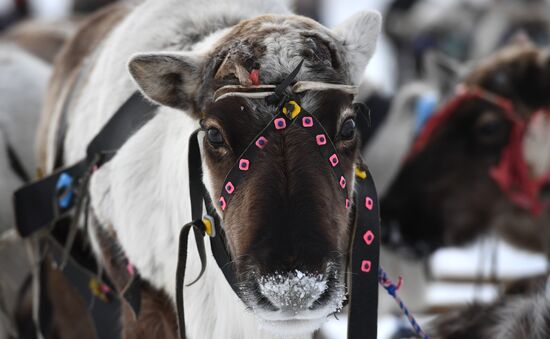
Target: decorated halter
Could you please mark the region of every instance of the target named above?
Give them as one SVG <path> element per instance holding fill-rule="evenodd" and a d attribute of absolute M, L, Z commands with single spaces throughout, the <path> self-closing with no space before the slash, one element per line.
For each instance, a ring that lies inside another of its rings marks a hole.
<path fill-rule="evenodd" d="M 379 209 L 376 190 L 372 178 L 364 165 L 358 163 L 355 170 L 355 200 L 349 194 L 348 183 L 341 165 L 341 158 L 330 137 L 317 118 L 308 112 L 294 100 L 284 94 L 301 67 L 302 62 L 277 88 L 265 87 L 272 90 L 268 96 L 258 92 L 248 93 L 243 96 L 251 98 L 265 98 L 268 103 L 277 107 L 271 120 L 250 142 L 226 176 L 219 198 L 215 202 L 221 211 L 227 210 L 242 180 L 246 180 L 247 173 L 253 171 L 256 160 L 269 145 L 271 137 L 295 125 L 308 131 L 310 136 L 317 146 L 326 166 L 331 168 L 337 186 L 342 193 L 342 208 L 350 209 L 354 207 L 355 213 L 351 229 L 350 245 L 347 266 L 351 276 L 347 279 L 350 305 L 348 329 L 348 339 L 377 338 L 378 277 L 379 269 L 379 240 L 380 224 Z M 202 198 L 206 203 L 207 208 L 212 207 L 204 188 L 196 185 L 190 187 L 194 221 L 184 226 L 180 234 L 180 245 L 176 284 L 176 293 L 180 338 L 186 339 L 183 295 L 187 250 L 187 240 L 190 229 L 195 229 L 195 238 L 203 266 L 198 280 L 204 271 L 206 257 L 201 235 L 209 235 L 213 254 L 226 279 L 237 295 L 241 295 L 236 278 L 235 269 L 225 242 L 225 234 L 219 217 L 202 217 Z M 197 178 L 202 175 L 200 163 L 200 152 L 196 132 L 190 143 L 190 183 L 203 182 Z M 293 86 L 294 91 L 308 90 L 319 87 L 306 83 Z M 218 99 L 233 94 L 224 92 L 219 95 Z M 215 214 L 214 208 L 209 208 L 210 212 Z M 325 88 L 334 89 L 334 85 Z M 350 88 L 338 88 L 347 91 Z"/>
<path fill-rule="evenodd" d="M 345 200 L 345 208 L 350 208 L 351 203 L 349 198 L 347 186 L 347 181 L 340 163 L 340 158 L 336 149 L 332 141 L 319 121 L 304 109 L 295 100 L 289 100 L 258 135 L 254 139 L 241 155 L 233 167 L 226 176 L 220 196 L 219 201 L 219 206 L 223 212 L 226 210 L 238 187 L 239 182 L 245 178 L 247 173 L 253 169 L 255 161 L 264 148 L 269 147 L 269 137 L 277 133 L 280 133 L 295 124 L 308 131 L 311 137 L 319 148 L 321 155 L 330 166 Z M 368 204 L 372 207 L 372 202 Z"/>
<path fill-rule="evenodd" d="M 543 188 L 550 183 L 550 171 L 540 176 L 533 176 L 525 157 L 522 146 L 523 141 L 529 127 L 535 117 L 541 114 L 550 114 L 549 108 L 539 110 L 532 114 L 530 120 L 526 121 L 519 116 L 517 108 L 507 99 L 477 87 L 471 87 L 459 86 L 455 96 L 435 114 L 429 119 L 421 131 L 412 147 L 409 159 L 413 157 L 425 148 L 432 138 L 436 130 L 451 117 L 460 105 L 473 99 L 481 100 L 498 108 L 504 112 L 505 116 L 512 124 L 508 143 L 502 152 L 499 163 L 490 169 L 489 175 L 514 204 L 536 215 L 540 214 L 545 208 L 549 208 L 550 204 L 543 202 L 540 197 Z"/>

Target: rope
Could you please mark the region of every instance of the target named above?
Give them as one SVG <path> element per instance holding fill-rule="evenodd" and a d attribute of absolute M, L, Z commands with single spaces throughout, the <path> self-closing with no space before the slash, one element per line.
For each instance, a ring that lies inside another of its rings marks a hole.
<path fill-rule="evenodd" d="M 397 294 L 397 292 L 400 288 L 402 284 L 402 277 L 399 277 L 397 284 L 394 284 L 388 277 L 387 273 L 380 266 L 378 275 L 379 277 L 379 282 L 380 284 L 396 302 L 400 308 L 403 314 L 406 316 L 417 335 L 424 339 L 429 339 L 428 335 L 424 332 L 404 303 L 401 298 Z"/>
<path fill-rule="evenodd" d="M 69 231 L 64 246 L 62 259 L 60 267 L 63 270 L 66 265 L 76 237 L 79 224 L 82 220 L 84 224 L 84 229 L 87 229 L 87 217 L 90 198 L 89 195 L 89 184 L 93 173 L 94 173 L 96 164 L 99 160 L 99 156 L 96 156 L 89 167 L 84 176 L 77 185 L 76 187 L 70 187 L 70 189 L 74 189 L 76 196 L 75 211 L 69 227 Z M 84 213 L 84 220 L 80 219 Z M 58 212 L 58 207 L 55 208 Z M 55 200 L 56 204 L 57 200 Z"/>

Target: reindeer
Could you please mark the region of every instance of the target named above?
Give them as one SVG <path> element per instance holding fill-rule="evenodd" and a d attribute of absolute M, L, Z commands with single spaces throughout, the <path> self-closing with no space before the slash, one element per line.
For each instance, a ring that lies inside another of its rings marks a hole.
<path fill-rule="evenodd" d="M 383 221 L 387 227 L 389 243 L 397 248 L 414 248 L 417 255 L 425 255 L 442 246 L 465 243 L 487 232 L 496 232 L 515 245 L 535 251 L 548 252 L 548 234 L 549 216 L 547 195 L 550 151 L 548 142 L 550 134 L 547 88 L 550 61 L 548 51 L 523 44 L 515 44 L 500 51 L 469 71 L 455 93 L 450 95 L 418 134 L 381 203 Z M 539 283 L 534 288 L 511 295 L 506 292 L 495 302 L 487 305 L 475 304 L 439 317 L 428 331 L 433 338 L 543 338 L 548 336 L 549 290 Z M 526 187 L 537 187 L 531 194 L 526 194 Z"/>
<path fill-rule="evenodd" d="M 479 95 L 466 95 L 465 100 L 455 100 L 455 105 L 447 106 L 447 118 L 439 118 L 435 115 L 421 134 L 382 203 L 382 213 L 385 223 L 397 226 L 405 242 L 419 244 L 428 251 L 435 249 L 445 244 L 461 244 L 490 229 L 496 230 L 514 244 L 536 251 L 543 251 L 547 248 L 548 210 L 546 206 L 546 177 L 549 169 L 548 158 L 548 115 L 545 110 L 549 103 L 546 95 L 548 64 L 547 51 L 525 46 L 511 46 L 501 51 L 471 72 L 464 81 L 464 87 L 479 91 Z M 536 180 L 541 182 L 539 191 L 530 198 L 525 198 L 525 186 Z M 517 177 L 517 171 L 524 171 L 515 165 L 525 163 L 526 176 Z M 519 123 L 526 126 L 522 134 L 517 136 Z M 512 152 L 509 145 L 514 142 L 520 145 Z M 509 172 L 513 177 L 503 178 Z"/>
<path fill-rule="evenodd" d="M 358 111 L 351 94 L 338 89 L 338 85 L 356 85 L 374 49 L 381 23 L 380 14 L 366 11 L 357 14 L 335 29 L 327 29 L 311 19 L 294 15 L 279 1 L 223 0 L 204 2 L 185 0 L 149 0 L 138 6 L 122 4 L 106 10 L 91 24 L 85 25 L 77 35 L 92 37 L 84 48 L 76 37 L 57 60 L 38 143 L 39 164 L 46 171 L 53 170 L 60 155 L 56 139 L 62 120 L 66 121 L 62 150 L 62 164 L 71 164 L 83 156 L 87 144 L 119 107 L 138 89 L 150 100 L 159 105 L 154 118 L 133 135 L 110 162 L 93 174 L 90 186 L 91 208 L 95 221 L 88 234 L 94 253 L 112 275 L 117 275 L 111 262 L 123 254 L 134 265 L 146 283 L 141 293 L 145 300 L 140 318 L 133 320 L 128 307 L 124 307 L 121 319 L 125 338 L 177 337 L 173 305 L 179 229 L 191 219 L 187 154 L 189 136 L 201 124 L 203 131 L 199 139 L 203 161 L 203 182 L 226 232 L 228 249 L 235 264 L 238 281 L 246 297 L 243 301 L 236 297 L 217 265 L 208 265 L 202 279 L 185 290 L 187 332 L 190 338 L 264 338 L 285 337 L 310 338 L 328 316 L 341 308 L 344 293 L 344 276 L 350 216 L 328 166 L 322 166 L 315 144 L 291 126 L 279 137 L 271 138 L 264 157 L 255 162 L 246 181 L 242 183 L 227 210 L 217 203 L 225 176 L 239 155 L 271 117 L 274 107 L 261 100 L 237 94 L 213 97 L 219 89 L 237 90 L 255 85 L 278 84 L 304 59 L 303 67 L 295 79 L 298 83 L 307 81 L 327 85 L 313 87 L 299 95 L 300 104 L 320 120 L 342 155 L 341 164 L 352 188 L 354 167 L 358 161 L 359 136 L 355 129 Z M 188 278 L 194 278 L 201 269 L 192 244 L 188 259 Z M 108 254 L 105 245 L 105 237 L 115 240 L 122 251 Z"/>

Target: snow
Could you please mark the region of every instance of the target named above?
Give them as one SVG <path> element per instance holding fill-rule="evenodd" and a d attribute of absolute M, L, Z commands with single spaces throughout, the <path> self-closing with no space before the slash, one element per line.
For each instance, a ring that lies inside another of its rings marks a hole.
<path fill-rule="evenodd" d="M 545 256 L 541 254 L 526 251 L 513 246 L 502 240 L 493 236 L 480 239 L 468 246 L 462 248 L 454 247 L 444 248 L 438 251 L 431 257 L 429 262 L 430 270 L 434 279 L 456 279 L 473 281 L 482 278 L 486 279 L 491 278 L 493 273 L 498 280 L 510 280 L 543 274 L 547 271 L 548 267 Z"/>
<path fill-rule="evenodd" d="M 427 304 L 433 309 L 437 309 L 455 307 L 465 305 L 474 301 L 485 303 L 493 301 L 497 296 L 499 291 L 497 286 L 492 284 L 457 283 L 443 282 L 437 282 L 429 285 L 426 292 L 425 296 Z"/>
<path fill-rule="evenodd" d="M 297 313 L 310 307 L 312 303 L 320 297 L 327 288 L 327 282 L 323 275 L 319 274 L 314 274 L 304 273 L 296 269 L 292 274 L 275 274 L 261 277 L 259 280 L 259 285 L 261 293 L 269 298 L 272 303 L 278 307 L 289 310 L 293 310 Z"/>
<path fill-rule="evenodd" d="M 55 19 L 65 17 L 69 14 L 72 8 L 73 2 L 72 0 L 61 0 L 51 1 L 37 0 L 33 0 L 29 2 L 30 4 L 30 9 L 32 14 L 37 17 L 51 19 Z"/>

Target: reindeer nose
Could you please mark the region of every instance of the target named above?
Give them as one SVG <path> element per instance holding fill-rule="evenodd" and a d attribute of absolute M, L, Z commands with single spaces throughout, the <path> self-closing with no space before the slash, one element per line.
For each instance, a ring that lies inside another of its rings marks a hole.
<path fill-rule="evenodd" d="M 295 315 L 298 313 L 312 308 L 315 301 L 319 300 L 328 287 L 326 278 L 324 274 L 318 274 L 306 273 L 296 270 L 292 272 L 282 273 L 277 273 L 261 277 L 258 282 L 261 294 L 271 302 L 278 310 L 291 315 Z"/>
<path fill-rule="evenodd" d="M 283 259 L 282 260 L 283 269 L 286 270 L 290 271 L 296 268 L 297 268 L 299 259 L 298 255 L 290 255 Z"/>

